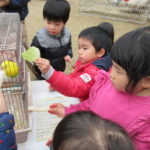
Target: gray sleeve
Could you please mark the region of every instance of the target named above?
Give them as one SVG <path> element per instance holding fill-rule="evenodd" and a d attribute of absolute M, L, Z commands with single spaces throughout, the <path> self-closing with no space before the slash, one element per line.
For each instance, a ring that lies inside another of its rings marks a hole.
<path fill-rule="evenodd" d="M 48 71 L 47 73 L 43 74 L 42 75 L 43 78 L 47 80 L 49 80 L 53 74 L 54 72 L 54 70 L 52 66 L 51 67 Z"/>

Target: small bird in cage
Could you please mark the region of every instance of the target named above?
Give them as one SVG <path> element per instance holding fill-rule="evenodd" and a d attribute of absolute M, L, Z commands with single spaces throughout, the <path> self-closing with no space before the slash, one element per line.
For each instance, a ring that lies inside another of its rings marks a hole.
<path fill-rule="evenodd" d="M 16 62 L 9 61 L 5 60 L 7 61 L 3 61 L 1 64 L 2 69 L 3 69 L 8 77 L 16 77 L 19 73 L 19 67 Z"/>

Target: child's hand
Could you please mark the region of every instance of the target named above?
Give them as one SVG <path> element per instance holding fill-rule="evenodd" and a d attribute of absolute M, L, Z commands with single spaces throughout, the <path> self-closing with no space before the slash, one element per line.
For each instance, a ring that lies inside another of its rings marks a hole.
<path fill-rule="evenodd" d="M 46 143 L 47 146 L 50 146 L 52 143 L 52 139 L 48 139 L 48 141 Z"/>
<path fill-rule="evenodd" d="M 71 61 L 71 57 L 68 55 L 67 54 L 64 58 L 66 62 L 70 62 Z"/>
<path fill-rule="evenodd" d="M 0 7 L 2 8 L 8 5 L 9 5 L 10 0 L 0 0 Z"/>
<path fill-rule="evenodd" d="M 35 63 L 43 74 L 47 73 L 51 66 L 49 60 L 41 58 L 38 58 L 38 60 L 37 58 Z"/>
<path fill-rule="evenodd" d="M 48 111 L 50 114 L 53 114 L 61 118 L 63 118 L 65 115 L 65 109 L 64 105 L 63 105 L 59 103 L 57 103 L 50 105 L 49 109 L 50 108 Z"/>

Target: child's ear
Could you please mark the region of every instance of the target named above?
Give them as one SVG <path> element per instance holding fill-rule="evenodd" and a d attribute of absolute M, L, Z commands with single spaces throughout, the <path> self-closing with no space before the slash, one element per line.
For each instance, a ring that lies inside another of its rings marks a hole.
<path fill-rule="evenodd" d="M 146 77 L 143 79 L 143 87 L 146 88 L 150 88 L 150 76 Z"/>
<path fill-rule="evenodd" d="M 100 59 L 100 57 L 104 56 L 105 52 L 105 50 L 106 49 L 102 48 L 98 51 L 100 52 L 97 52 L 97 55 Z"/>

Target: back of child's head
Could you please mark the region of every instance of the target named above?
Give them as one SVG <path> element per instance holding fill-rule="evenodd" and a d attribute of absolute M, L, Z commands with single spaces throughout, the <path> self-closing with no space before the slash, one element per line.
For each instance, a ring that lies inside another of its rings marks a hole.
<path fill-rule="evenodd" d="M 112 47 L 114 40 L 114 29 L 112 24 L 106 22 L 102 22 L 104 23 L 101 23 L 97 26 L 90 27 L 85 29 L 81 31 L 78 37 L 79 38 L 84 38 L 90 41 L 91 41 L 91 42 L 94 47 L 97 53 L 98 52 L 103 48 L 106 51 L 104 56 L 108 53 L 109 53 Z"/>
<path fill-rule="evenodd" d="M 127 33 L 118 39 L 115 43 L 112 48 L 111 53 L 112 60 L 122 67 L 126 72 L 129 80 L 128 84 L 126 88 L 127 92 L 132 93 L 132 92 L 140 80 L 146 77 L 150 76 L 150 33 L 150 28 L 149 26 L 147 27 L 143 27 Z"/>
<path fill-rule="evenodd" d="M 105 120 L 99 117 L 95 114 L 91 112 L 87 112 L 84 111 L 80 112 L 76 112 L 67 116 L 59 123 L 54 132 L 53 140 L 53 144 L 52 145 L 54 150 L 134 150 L 132 143 L 126 132 L 118 125 L 117 124 L 107 120 Z"/>
<path fill-rule="evenodd" d="M 69 18 L 70 12 L 70 6 L 69 2 L 68 2 L 65 0 L 47 0 L 44 6 L 43 11 L 43 18 L 48 20 L 51 21 L 51 20 L 56 21 L 63 21 L 65 24 Z"/>

